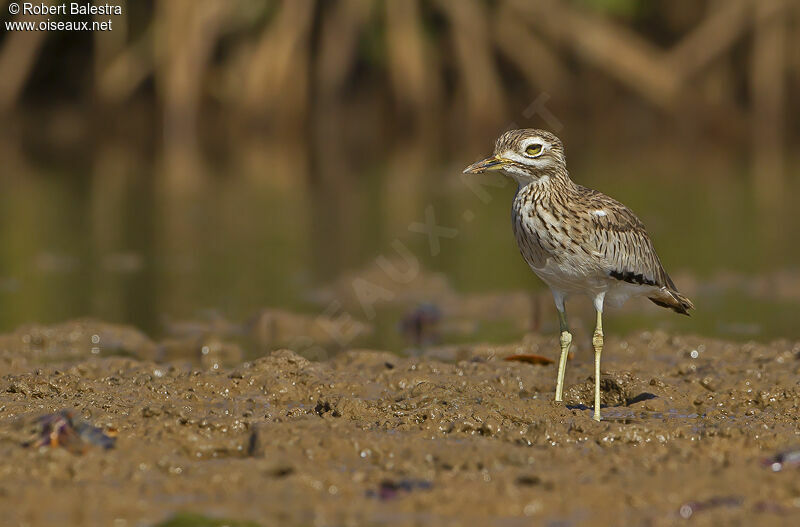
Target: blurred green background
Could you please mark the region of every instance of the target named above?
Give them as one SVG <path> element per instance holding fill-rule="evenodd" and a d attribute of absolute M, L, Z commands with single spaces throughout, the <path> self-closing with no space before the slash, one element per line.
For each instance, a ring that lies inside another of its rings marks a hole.
<path fill-rule="evenodd" d="M 564 140 L 572 179 L 622 200 L 644 220 L 666 267 L 699 308 L 690 320 L 633 301 L 606 324 L 617 331 L 656 327 L 736 338 L 800 337 L 800 276 L 796 198 L 800 189 L 800 2 L 773 0 L 291 0 L 165 0 L 115 3 L 124 9 L 107 32 L 29 32 L 9 30 L 6 22 L 46 18 L 8 15 L 7 2 L 0 1 L 0 251 L 0 329 L 88 315 L 133 324 L 158 335 L 174 320 L 216 317 L 240 321 L 267 305 L 314 314 L 327 310 L 317 291 L 344 275 L 368 268 L 398 240 L 411 250 L 426 271 L 442 273 L 458 294 L 540 292 L 533 330 L 551 331 L 558 325 L 547 293 L 519 256 L 508 221 L 513 188 L 496 176 L 478 180 L 484 196 L 462 181 L 460 169 L 491 151 L 494 138 L 509 127 L 543 127 Z M 437 224 L 459 230 L 432 255 L 427 237 L 408 227 L 424 220 L 430 205 Z M 403 310 L 379 315 L 375 346 L 401 347 L 393 329 Z M 518 338 L 524 330 L 514 326 L 479 330 L 461 338 L 499 340 Z M 575 312 L 578 317 L 589 303 L 576 300 Z"/>

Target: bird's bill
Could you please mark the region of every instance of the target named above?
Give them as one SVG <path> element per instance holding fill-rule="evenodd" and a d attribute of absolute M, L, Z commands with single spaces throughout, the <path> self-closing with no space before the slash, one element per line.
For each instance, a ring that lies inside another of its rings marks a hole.
<path fill-rule="evenodd" d="M 474 173 L 476 174 L 492 170 L 500 170 L 508 163 L 503 159 L 496 156 L 492 156 L 473 164 L 464 169 L 463 173 Z"/>

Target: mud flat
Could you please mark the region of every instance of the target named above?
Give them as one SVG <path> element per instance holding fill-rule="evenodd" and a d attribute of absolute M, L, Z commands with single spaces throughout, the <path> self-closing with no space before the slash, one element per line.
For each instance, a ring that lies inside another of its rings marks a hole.
<path fill-rule="evenodd" d="M 158 525 L 181 513 L 263 525 L 670 525 L 688 520 L 697 525 L 795 524 L 800 518 L 800 455 L 791 455 L 799 447 L 800 343 L 777 341 L 767 345 L 650 333 L 608 338 L 604 361 L 604 422 L 591 420 L 591 356 L 581 347 L 567 370 L 567 405 L 552 403 L 555 367 L 502 360 L 519 351 L 555 357 L 557 339 L 532 335 L 510 346 L 470 345 L 436 348 L 416 358 L 369 350 L 349 350 L 321 362 L 312 362 L 289 350 L 278 350 L 255 360 L 223 362 L 174 360 L 159 351 L 170 349 L 133 329 L 91 321 L 78 321 L 51 327 L 30 326 L 0 338 L 0 523 L 7 525 Z M 116 438 L 112 449 L 93 444 L 90 437 L 82 451 L 42 443 L 36 418 L 64 409 Z"/>

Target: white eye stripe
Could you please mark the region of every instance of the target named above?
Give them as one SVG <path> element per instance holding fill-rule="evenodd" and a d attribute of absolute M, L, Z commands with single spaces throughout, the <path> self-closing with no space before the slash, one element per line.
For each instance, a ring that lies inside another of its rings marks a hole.
<path fill-rule="evenodd" d="M 524 149 L 531 145 L 535 143 L 543 145 L 547 145 L 546 141 L 540 137 L 536 136 L 537 137 L 531 137 L 527 139 L 524 140 L 521 145 L 523 149 Z"/>

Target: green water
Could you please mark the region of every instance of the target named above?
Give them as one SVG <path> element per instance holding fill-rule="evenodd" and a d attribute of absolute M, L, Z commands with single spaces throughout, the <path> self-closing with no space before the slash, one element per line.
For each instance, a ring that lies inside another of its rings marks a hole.
<path fill-rule="evenodd" d="M 174 176 L 164 161 L 117 150 L 84 153 L 66 158 L 17 155 L 6 165 L 0 185 L 0 329 L 9 330 L 27 322 L 50 323 L 81 316 L 133 324 L 157 336 L 163 333 L 165 321 L 201 318 L 212 312 L 238 322 L 266 305 L 318 314 L 324 307 L 311 302 L 315 291 L 346 271 L 363 268 L 390 249 L 397 239 L 409 248 L 428 270 L 444 273 L 458 292 L 467 293 L 544 289 L 522 260 L 513 241 L 509 218 L 514 187 L 497 175 L 480 179 L 481 197 L 463 183 L 459 170 L 481 154 L 438 155 L 427 150 L 381 148 L 365 161 L 342 152 L 332 163 L 284 145 L 259 148 L 212 162 L 194 160 L 201 169 Z M 799 338 L 800 291 L 785 291 L 780 281 L 772 285 L 777 293 L 754 293 L 747 288 L 751 277 L 769 277 L 777 272 L 800 273 L 798 239 L 800 216 L 791 209 L 798 173 L 793 171 L 777 207 L 765 211 L 754 200 L 755 178 L 735 159 L 715 159 L 688 173 L 679 161 L 662 163 L 642 154 L 625 160 L 602 151 L 570 156 L 572 179 L 612 195 L 634 209 L 647 224 L 663 263 L 681 287 L 681 276 L 697 280 L 696 313 L 691 319 L 663 311 L 609 311 L 609 325 L 621 333 L 649 327 L 741 339 Z M 427 236 L 408 229 L 415 222 L 423 222 L 430 207 L 438 225 L 457 230 L 440 239 L 439 253 L 432 254 Z M 378 331 L 369 344 L 391 349 L 401 345 L 394 332 L 399 312 L 379 313 Z M 499 322 L 468 338 L 502 341 L 520 337 L 519 330 Z M 721 273 L 733 273 L 736 279 L 720 282 Z"/>

